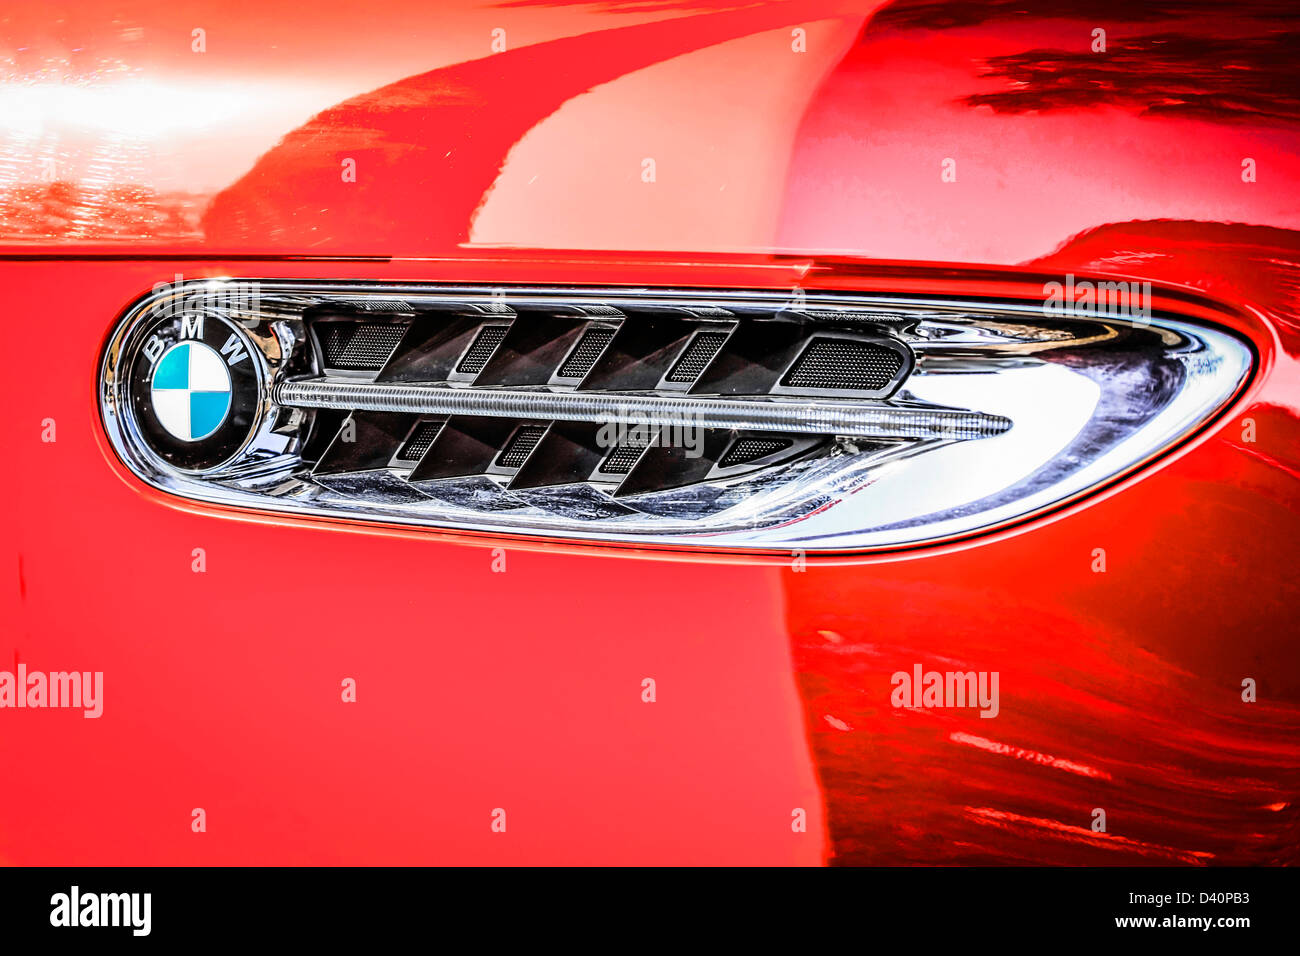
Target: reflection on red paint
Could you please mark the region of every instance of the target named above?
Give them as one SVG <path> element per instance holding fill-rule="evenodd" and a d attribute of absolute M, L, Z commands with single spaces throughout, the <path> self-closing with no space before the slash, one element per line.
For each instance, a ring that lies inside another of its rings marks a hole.
<path fill-rule="evenodd" d="M 1109 774 L 1090 766 L 1066 759 L 998 742 L 964 732 L 953 732 L 949 739 L 956 743 L 972 746 L 985 751 L 1018 759 L 1026 760 L 1056 769 L 1089 777 L 1106 780 L 1112 779 Z"/>
<path fill-rule="evenodd" d="M 1144 843 L 1109 833 L 1093 831 L 1083 827 L 1065 824 L 1058 821 L 1024 816 L 983 807 L 966 807 L 966 812 L 974 820 L 1014 832 L 1035 831 L 1050 840 L 1059 840 L 1077 843 L 1096 848 L 1125 851 L 1131 854 L 1157 858 L 1160 863 L 1176 862 L 1186 864 L 1201 865 L 1213 859 L 1214 854 L 1200 851 L 1182 851 L 1175 848 Z"/>
<path fill-rule="evenodd" d="M 1296 484 L 1298 367 L 1291 357 L 1300 346 L 1296 285 L 1300 238 L 1288 231 L 1183 223 L 1132 223 L 1084 235 L 1034 264 L 1036 270 L 1132 272 L 1136 261 L 1150 279 L 1187 285 L 1269 317 L 1278 352 L 1263 355 L 1269 374 L 1251 402 L 1196 451 L 1062 520 L 1021 534 L 918 560 L 817 568 L 785 575 L 795 659 L 827 807 L 834 863 L 1300 863 L 1300 650 L 1293 639 L 1300 587 L 1289 570 L 1300 531 L 1300 498 Z M 949 670 L 1000 671 L 1001 710 L 993 721 L 960 711 L 891 708 L 890 674 L 919 664 Z M 1248 417 L 1265 436 L 1245 446 L 1266 454 L 1242 454 L 1242 421 Z M 838 734 L 811 718 L 834 712 L 854 730 Z M 1089 828 L 1095 808 L 1106 813 L 1107 835 L 1095 836 Z M 1107 550 L 1107 573 L 1094 573 L 1091 559 L 1095 547 Z M 1255 680 L 1259 699 L 1247 704 L 1241 683 Z"/>

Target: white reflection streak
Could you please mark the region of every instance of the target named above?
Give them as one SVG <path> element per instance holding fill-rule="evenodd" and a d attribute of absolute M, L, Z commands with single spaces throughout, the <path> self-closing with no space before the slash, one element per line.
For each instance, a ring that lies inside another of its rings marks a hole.
<path fill-rule="evenodd" d="M 80 180 L 80 200 L 72 215 L 73 227 L 69 236 L 76 238 L 86 238 L 98 231 L 96 227 L 103 224 L 110 209 L 110 190 L 113 184 L 125 178 L 123 145 L 129 137 L 109 131 L 96 143 L 91 157 Z"/>
<path fill-rule="evenodd" d="M 201 163 L 214 154 L 213 143 L 222 140 L 218 154 L 230 145 L 224 139 L 231 131 L 247 138 L 250 130 L 279 132 L 296 126 L 329 102 L 330 93 L 307 84 L 199 83 L 189 80 L 154 80 L 132 75 L 69 77 L 54 83 L 42 75 L 21 76 L 0 74 L 0 230 L 6 233 L 55 232 L 78 239 L 117 235 L 148 236 L 156 232 L 165 216 L 148 198 L 160 187 L 160 174 L 170 162 Z M 261 150 L 255 138 L 248 140 L 249 161 Z M 57 182 L 72 186 L 71 191 L 46 189 Z M 121 188 L 133 184 L 145 187 L 145 192 Z M 188 167 L 181 181 L 193 183 Z"/>
<path fill-rule="evenodd" d="M 0 86 L 0 130 L 37 136 L 49 130 L 128 134 L 141 139 L 159 139 L 170 135 L 201 130 L 238 119 L 245 111 L 268 96 L 266 89 L 248 84 L 201 85 L 133 79 L 110 84 L 48 83 L 7 83 Z"/>

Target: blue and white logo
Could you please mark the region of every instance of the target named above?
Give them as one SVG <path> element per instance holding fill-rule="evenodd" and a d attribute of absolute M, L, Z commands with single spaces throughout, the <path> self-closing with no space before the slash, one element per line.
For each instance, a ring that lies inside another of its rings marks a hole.
<path fill-rule="evenodd" d="M 185 341 L 173 345 L 160 357 L 154 369 L 151 384 L 151 404 L 157 420 L 172 436 L 187 442 L 196 442 L 213 434 L 222 425 L 231 410 L 231 378 L 225 362 L 216 350 L 199 341 Z"/>

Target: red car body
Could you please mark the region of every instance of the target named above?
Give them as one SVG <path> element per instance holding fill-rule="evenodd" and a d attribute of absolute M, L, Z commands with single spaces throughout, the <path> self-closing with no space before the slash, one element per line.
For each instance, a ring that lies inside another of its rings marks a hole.
<path fill-rule="evenodd" d="M 12 864 L 771 863 L 1294 864 L 1300 820 L 1300 653 L 1296 645 L 1300 524 L 1300 130 L 1295 93 L 1296 28 L 1269 4 L 1193 4 L 1189 13 L 1114 7 L 1087 18 L 1058 3 L 470 4 L 228 4 L 181 2 L 58 3 L 8 12 L 1 21 L 0 274 L 5 289 L 3 531 L 12 574 L 3 594 L 0 667 L 104 672 L 104 716 L 33 709 L 0 711 L 0 861 Z M 185 501 L 148 488 L 114 456 L 97 409 L 99 361 L 111 329 L 132 301 L 173 276 L 828 289 L 1023 299 L 1065 274 L 1151 280 L 1157 300 L 1248 337 L 1258 356 L 1250 382 L 1223 415 L 1137 472 L 1036 517 L 939 546 L 807 559 L 566 542 L 270 515 Z M 1001 719 L 889 707 L 890 672 L 941 659 L 1002 673 Z M 653 706 L 640 697 L 644 677 L 658 683 Z M 356 680 L 356 703 L 341 702 L 343 679 Z"/>

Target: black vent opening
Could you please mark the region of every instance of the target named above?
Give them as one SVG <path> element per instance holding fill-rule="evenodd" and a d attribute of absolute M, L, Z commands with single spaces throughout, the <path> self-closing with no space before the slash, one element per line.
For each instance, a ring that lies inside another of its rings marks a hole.
<path fill-rule="evenodd" d="M 900 353 L 894 349 L 874 343 L 832 338 L 814 338 L 786 374 L 781 384 L 790 388 L 847 391 L 874 391 L 883 389 L 891 383 L 902 367 L 903 359 Z"/>
<path fill-rule="evenodd" d="M 334 369 L 365 371 L 378 371 L 383 367 L 401 340 L 407 328 L 406 324 L 375 322 L 328 322 L 322 326 L 322 346 L 326 365 Z"/>

